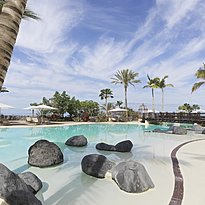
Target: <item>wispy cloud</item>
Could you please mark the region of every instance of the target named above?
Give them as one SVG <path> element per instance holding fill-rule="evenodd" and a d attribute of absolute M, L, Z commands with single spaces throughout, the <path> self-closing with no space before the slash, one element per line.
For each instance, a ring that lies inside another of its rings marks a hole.
<path fill-rule="evenodd" d="M 121 4 L 117 1 L 109 2 L 96 2 L 81 0 L 77 1 L 67 0 L 53 0 L 52 4 L 47 0 L 42 1 L 38 0 L 29 2 L 29 7 L 41 16 L 42 20 L 38 22 L 32 21 L 25 21 L 22 23 L 13 58 L 6 81 L 7 87 L 11 87 L 19 95 L 23 96 L 30 96 L 30 93 L 38 99 L 51 94 L 56 90 L 62 91 L 66 90 L 78 98 L 89 98 L 94 100 L 98 100 L 98 93 L 100 89 L 107 87 L 112 88 L 117 99 L 123 99 L 123 89 L 119 86 L 111 85 L 110 79 L 118 69 L 128 68 L 132 69 L 139 73 L 143 85 L 139 85 L 135 88 L 129 88 L 129 102 L 134 102 L 149 101 L 150 97 L 150 92 L 141 88 L 146 82 L 146 74 L 162 77 L 169 74 L 168 82 L 175 84 L 175 88 L 168 91 L 175 97 L 169 98 L 170 103 L 179 102 L 180 95 L 180 101 L 193 101 L 193 96 L 201 103 L 203 99 L 190 94 L 191 87 L 195 79 L 194 74 L 197 68 L 204 62 L 205 42 L 205 37 L 204 33 L 205 29 L 202 25 L 205 19 L 204 10 L 205 6 L 202 0 L 187 0 L 186 3 L 181 0 L 163 0 L 149 1 L 153 3 L 136 5 L 134 0 L 128 5 Z M 26 104 L 32 98 L 28 97 Z M 22 89 L 25 91 L 20 95 Z"/>

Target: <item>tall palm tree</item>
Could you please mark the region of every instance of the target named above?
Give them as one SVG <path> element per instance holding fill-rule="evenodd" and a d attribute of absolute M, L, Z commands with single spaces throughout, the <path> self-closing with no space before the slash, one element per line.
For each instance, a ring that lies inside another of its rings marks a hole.
<path fill-rule="evenodd" d="M 168 75 L 165 76 L 161 79 L 160 79 L 158 83 L 159 83 L 158 86 L 160 88 L 162 92 L 162 112 L 164 112 L 164 88 L 167 87 L 174 87 L 173 84 L 166 84 L 165 81 L 168 77 Z"/>
<path fill-rule="evenodd" d="M 100 90 L 99 98 L 100 96 L 101 100 L 104 100 L 105 98 L 105 103 L 106 113 L 106 117 L 108 117 L 108 98 L 114 98 L 113 94 L 111 89 L 105 88 L 107 89 L 104 89 Z"/>
<path fill-rule="evenodd" d="M 204 80 L 199 82 L 198 82 L 194 84 L 192 88 L 192 92 L 194 92 L 195 91 L 203 85 L 205 84 L 205 63 L 203 63 L 204 68 L 200 68 L 196 71 L 195 75 L 197 79 L 199 79 Z"/>
<path fill-rule="evenodd" d="M 25 17 L 24 13 L 27 1 L 28 0 L 17 0 L 19 1 L 11 0 L 1 0 L 0 3 L 0 91 L 2 87 L 6 76 L 6 75 L 10 62 L 13 50 L 16 40 L 18 34 L 19 28 L 21 21 L 22 18 Z M 39 19 L 40 18 L 35 18 L 35 13 L 29 10 L 26 14 L 31 14 L 28 16 L 35 19 Z"/>
<path fill-rule="evenodd" d="M 115 77 L 111 78 L 113 80 L 112 83 L 117 84 L 122 84 L 124 88 L 124 95 L 125 107 L 127 110 L 127 93 L 129 84 L 133 86 L 134 86 L 135 83 L 140 83 L 141 81 L 135 78 L 138 77 L 138 73 L 135 72 L 131 70 L 127 69 L 122 69 L 124 70 L 118 71 L 117 71 L 116 75 L 115 73 Z"/>
<path fill-rule="evenodd" d="M 154 100 L 155 102 L 154 97 L 154 89 L 159 88 L 159 83 L 160 79 L 157 77 L 156 77 L 152 79 L 148 76 L 150 75 L 147 75 L 148 81 L 147 80 L 147 85 L 146 85 L 142 88 L 151 88 L 152 94 L 152 111 L 155 112 L 155 103 Z"/>

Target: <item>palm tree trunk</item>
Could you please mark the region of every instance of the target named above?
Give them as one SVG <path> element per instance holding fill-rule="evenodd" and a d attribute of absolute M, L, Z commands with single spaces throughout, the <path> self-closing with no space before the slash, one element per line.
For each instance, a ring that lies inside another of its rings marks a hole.
<path fill-rule="evenodd" d="M 155 114 L 155 109 L 154 96 L 154 89 L 152 87 L 152 110 Z"/>
<path fill-rule="evenodd" d="M 127 109 L 127 87 L 126 86 L 124 87 L 125 91 L 125 109 Z"/>
<path fill-rule="evenodd" d="M 27 0 L 17 0 L 19 1 L 13 0 L 6 0 L 4 4 L 3 3 L 2 11 L 0 14 L 0 91 L 2 87 L 5 79 L 8 68 L 10 63 L 11 57 L 16 40 L 18 33 L 20 24 L 22 17 L 22 15 L 26 6 Z"/>
<path fill-rule="evenodd" d="M 162 112 L 164 112 L 164 89 L 162 87 Z"/>
<path fill-rule="evenodd" d="M 127 86 L 123 87 L 125 88 L 125 109 L 127 109 Z M 126 111 L 126 119 L 125 119 L 127 122 L 128 118 L 128 111 Z"/>
<path fill-rule="evenodd" d="M 106 111 L 106 120 L 108 120 L 108 108 L 107 97 L 105 97 L 105 101 Z"/>

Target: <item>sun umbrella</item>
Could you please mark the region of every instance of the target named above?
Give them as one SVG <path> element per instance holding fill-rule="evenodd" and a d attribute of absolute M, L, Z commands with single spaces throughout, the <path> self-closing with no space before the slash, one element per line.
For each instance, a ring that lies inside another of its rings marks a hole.
<path fill-rule="evenodd" d="M 38 105 L 37 107 L 36 105 L 34 109 L 44 110 L 48 109 L 47 110 L 51 109 L 50 110 L 58 109 L 50 106 L 44 105 Z"/>
<path fill-rule="evenodd" d="M 30 106 L 23 109 L 30 110 L 32 110 L 32 118 L 34 115 L 34 110 L 49 110 L 50 109 L 51 110 L 58 109 L 50 106 L 44 105 L 39 105 L 37 106 Z"/>
<path fill-rule="evenodd" d="M 1 116 L 1 111 L 2 109 L 6 109 L 15 108 L 12 106 L 10 106 L 6 104 L 0 103 L 0 114 Z"/>
<path fill-rule="evenodd" d="M 109 112 L 126 112 L 128 110 L 126 109 L 120 108 L 117 108 L 109 110 Z"/>

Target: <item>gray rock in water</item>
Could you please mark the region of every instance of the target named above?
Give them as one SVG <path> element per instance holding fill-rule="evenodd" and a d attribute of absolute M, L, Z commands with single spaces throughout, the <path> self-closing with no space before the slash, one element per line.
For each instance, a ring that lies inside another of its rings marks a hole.
<path fill-rule="evenodd" d="M 177 126 L 174 126 L 173 129 L 173 134 L 182 135 L 186 135 L 187 134 L 187 130 L 185 128 Z"/>
<path fill-rule="evenodd" d="M 154 188 L 154 185 L 146 170 L 143 165 L 135 161 L 129 161 L 127 162 L 122 162 L 120 163 L 111 170 L 112 175 L 112 179 L 116 182 L 120 189 L 130 193 L 140 193 L 146 191 L 151 188 Z"/>
<path fill-rule="evenodd" d="M 86 137 L 82 135 L 77 135 L 79 136 L 74 136 L 68 139 L 65 143 L 66 145 L 71 146 L 75 146 L 80 147 L 88 145 L 87 144 L 87 138 Z"/>
<path fill-rule="evenodd" d="M 158 133 L 166 133 L 166 131 L 159 129 L 161 128 L 156 128 L 152 131 Z"/>
<path fill-rule="evenodd" d="M 31 172 L 24 172 L 26 173 L 21 173 L 17 175 L 27 184 L 27 185 L 31 187 L 34 194 L 36 194 L 42 187 L 43 186 L 41 181 L 36 175 Z"/>
<path fill-rule="evenodd" d="M 195 133 L 200 134 L 202 134 L 202 132 L 204 129 L 201 125 L 195 124 L 194 123 L 192 130 L 193 131 L 195 131 Z"/>
<path fill-rule="evenodd" d="M 87 174 L 98 178 L 104 178 L 107 171 L 112 169 L 112 167 L 116 164 L 108 160 L 105 156 L 97 154 L 89 154 L 91 155 L 87 155 L 83 158 L 81 163 L 82 171 Z"/>
<path fill-rule="evenodd" d="M 16 174 L 11 171 L 5 166 L 2 164 L 0 164 L 0 185 L 1 183 L 0 190 L 0 198 L 4 199 L 9 205 L 41 205 L 41 203 L 35 196 L 32 192 L 29 186 Z"/>
<path fill-rule="evenodd" d="M 133 146 L 133 143 L 129 140 L 124 140 L 126 141 L 122 141 L 118 143 L 115 145 L 111 145 L 104 143 L 99 143 L 96 145 L 96 149 L 101 150 L 110 151 L 125 152 L 130 152 Z"/>
<path fill-rule="evenodd" d="M 114 145 L 110 145 L 105 143 L 99 143 L 96 145 L 96 149 L 100 150 L 109 151 L 116 151 L 116 149 Z"/>
<path fill-rule="evenodd" d="M 28 163 L 33 166 L 42 167 L 47 167 L 59 164 L 63 162 L 63 155 L 60 149 L 55 143 L 47 141 L 48 140 L 39 140 L 29 148 L 28 153 L 29 157 L 28 158 Z"/>
<path fill-rule="evenodd" d="M 205 134 L 205 128 L 202 132 L 202 134 Z"/>
<path fill-rule="evenodd" d="M 133 146 L 133 143 L 129 140 L 124 140 L 126 141 L 119 142 L 119 143 L 115 145 L 116 151 L 121 152 L 130 152 Z"/>

